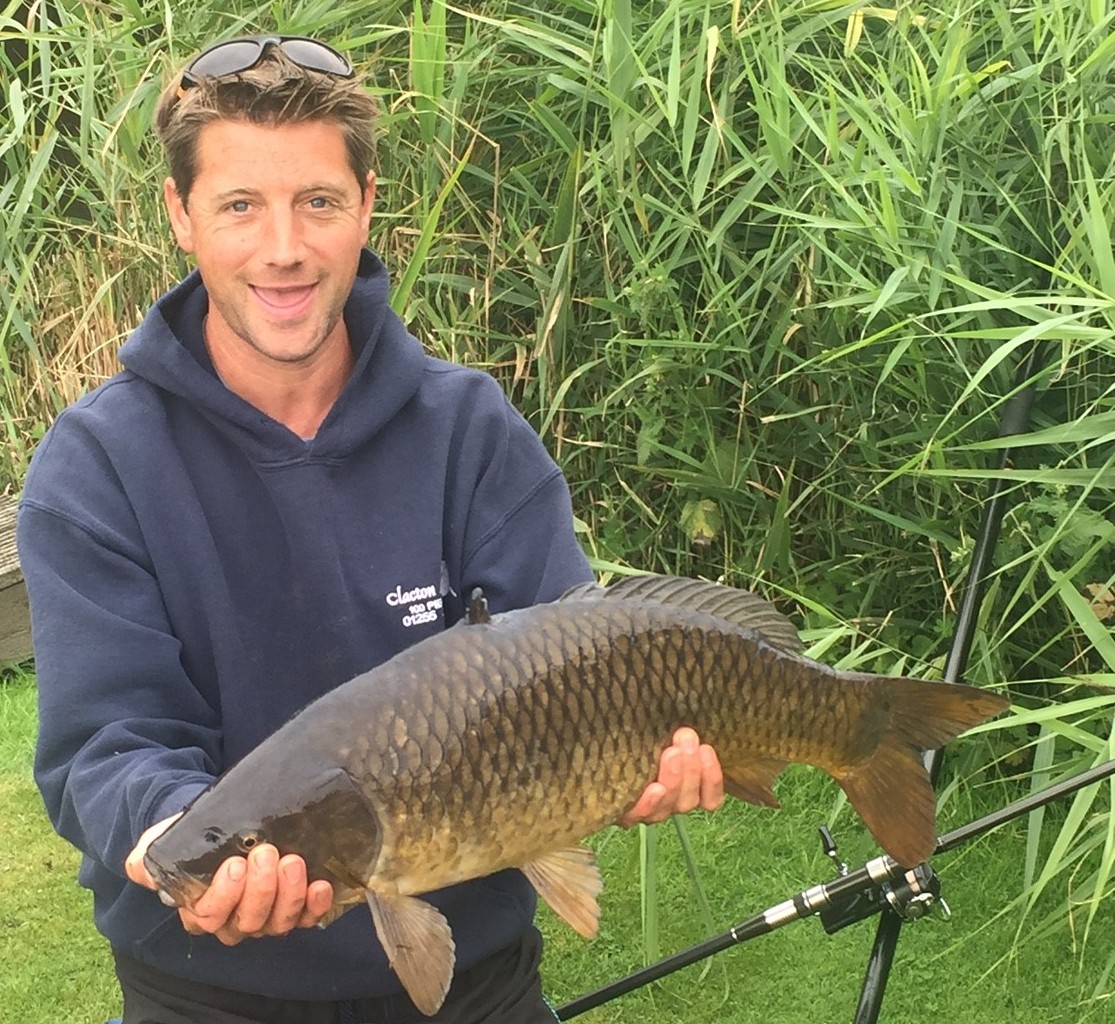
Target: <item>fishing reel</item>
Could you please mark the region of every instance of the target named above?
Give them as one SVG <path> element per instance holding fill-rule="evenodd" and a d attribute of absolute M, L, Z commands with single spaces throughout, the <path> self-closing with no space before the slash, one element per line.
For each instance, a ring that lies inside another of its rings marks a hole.
<path fill-rule="evenodd" d="M 951 911 L 941 895 L 940 879 L 928 864 L 924 863 L 912 869 L 906 869 L 888 857 L 880 857 L 870 865 L 868 883 L 863 887 L 835 898 L 818 915 L 826 932 L 832 934 L 850 925 L 873 916 L 889 907 L 904 922 L 913 923 L 933 913 L 940 919 L 947 921 L 951 916 Z M 819 830 L 823 852 L 834 863 L 840 878 L 848 877 L 849 867 L 839 857 L 835 840 L 827 827 L 821 826 Z"/>

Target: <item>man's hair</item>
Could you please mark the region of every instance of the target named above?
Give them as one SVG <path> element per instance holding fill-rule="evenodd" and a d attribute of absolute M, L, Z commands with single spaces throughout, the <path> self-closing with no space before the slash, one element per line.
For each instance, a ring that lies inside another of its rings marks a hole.
<path fill-rule="evenodd" d="M 155 125 L 180 197 L 185 205 L 197 173 L 197 144 L 202 128 L 218 120 L 239 121 L 271 126 L 312 122 L 332 122 L 341 127 L 351 168 L 363 190 L 374 159 L 376 103 L 358 76 L 346 79 L 304 68 L 289 59 L 278 46 L 268 45 L 258 64 L 248 70 L 227 76 L 199 78 L 189 89 L 181 89 L 182 71 L 175 75 L 160 96 L 155 113 Z"/>

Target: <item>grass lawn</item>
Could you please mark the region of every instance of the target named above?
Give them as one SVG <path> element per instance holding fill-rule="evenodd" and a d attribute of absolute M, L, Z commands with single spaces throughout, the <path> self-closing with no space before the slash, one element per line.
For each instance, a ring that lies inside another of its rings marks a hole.
<path fill-rule="evenodd" d="M 75 850 L 53 833 L 30 774 L 35 722 L 34 689 L 29 678 L 0 683 L 0 856 L 0 1020 L 14 1024 L 61 1022 L 68 1024 L 103 1024 L 110 1011 L 118 1011 L 115 982 L 107 947 L 92 926 L 91 895 L 76 884 L 75 877 L 79 858 Z"/>
<path fill-rule="evenodd" d="M 994 915 L 1020 889 L 1025 840 L 1021 827 L 1008 826 L 935 862 L 954 916 L 947 924 L 930 919 L 904 929 L 881 1018 L 889 1022 L 1100 1024 L 1115 1017 L 1115 922 L 1108 906 L 1098 915 L 1083 954 L 1067 926 L 1040 937 L 1017 938 L 1018 914 Z M 77 855 L 50 831 L 29 774 L 34 728 L 34 683 L 22 677 L 0 683 L 0 959 L 0 1005 L 11 1024 L 100 1024 L 119 1010 L 106 947 L 92 928 L 90 898 L 74 882 Z M 782 1024 L 852 1021 L 875 919 L 827 936 L 816 921 L 804 921 L 725 952 L 576 1018 L 589 1024 L 673 1021 Z M 815 827 L 831 813 L 834 789 L 814 772 L 792 772 L 779 789 L 785 809 L 774 813 L 732 803 L 713 816 L 690 816 L 687 830 L 702 874 L 714 925 L 706 928 L 684 868 L 676 831 L 668 826 L 657 829 L 659 942 L 667 954 L 723 930 L 831 875 L 833 869 L 818 849 Z M 548 990 L 561 1003 L 641 966 L 643 956 L 639 875 L 640 833 L 609 830 L 595 839 L 605 876 L 601 937 L 586 944 L 543 908 L 542 923 L 549 945 L 544 967 Z M 952 799 L 942 811 L 942 831 L 996 807 L 1000 794 L 992 789 Z M 844 856 L 855 866 L 874 853 L 846 808 L 834 823 Z M 1042 903 L 1032 921 L 1055 906 Z"/>

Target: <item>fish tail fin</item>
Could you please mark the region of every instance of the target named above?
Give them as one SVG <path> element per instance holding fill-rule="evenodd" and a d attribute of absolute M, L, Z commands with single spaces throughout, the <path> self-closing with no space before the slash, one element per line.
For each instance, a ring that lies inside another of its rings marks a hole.
<path fill-rule="evenodd" d="M 879 688 L 879 704 L 884 721 L 878 742 L 866 757 L 831 771 L 881 847 L 902 866 L 913 867 L 930 858 L 936 843 L 936 797 L 922 755 L 928 750 L 939 748 L 962 732 L 1003 711 L 1010 703 L 1000 695 L 968 686 L 902 678 L 863 676 L 859 679 Z"/>

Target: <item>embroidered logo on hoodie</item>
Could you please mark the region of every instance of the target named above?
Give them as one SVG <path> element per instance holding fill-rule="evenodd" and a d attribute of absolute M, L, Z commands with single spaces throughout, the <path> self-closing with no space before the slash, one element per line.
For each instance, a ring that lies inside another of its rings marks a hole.
<path fill-rule="evenodd" d="M 404 589 L 403 585 L 399 584 L 385 596 L 387 606 L 402 612 L 401 623 L 406 629 L 435 621 L 440 618 L 443 608 L 443 597 L 449 590 L 447 569 L 443 563 L 441 569 L 441 577 L 438 584 L 421 584 Z"/>

